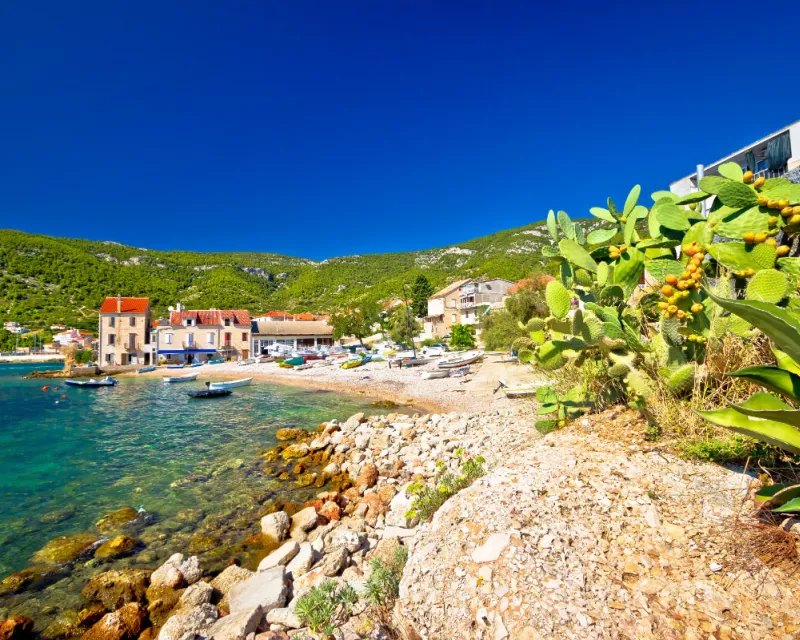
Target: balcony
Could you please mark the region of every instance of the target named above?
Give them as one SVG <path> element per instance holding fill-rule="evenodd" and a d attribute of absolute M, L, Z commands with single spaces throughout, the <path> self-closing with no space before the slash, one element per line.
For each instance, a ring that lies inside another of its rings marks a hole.
<path fill-rule="evenodd" d="M 136 341 L 132 342 L 128 341 L 124 346 L 124 350 L 129 351 L 139 351 L 140 349 L 140 343 Z"/>

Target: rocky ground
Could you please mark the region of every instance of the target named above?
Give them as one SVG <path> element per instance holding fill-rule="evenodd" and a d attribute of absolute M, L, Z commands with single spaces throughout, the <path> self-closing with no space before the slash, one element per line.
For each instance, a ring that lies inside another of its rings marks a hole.
<path fill-rule="evenodd" d="M 291 428 L 277 434 L 282 444 L 263 454 L 263 474 L 320 489 L 306 504 L 272 504 L 260 518 L 260 536 L 268 552 L 252 569 L 236 565 L 208 570 L 197 556 L 175 555 L 156 570 L 133 568 L 96 574 L 83 586 L 84 607 L 60 613 L 60 625 L 50 625 L 44 635 L 52 639 L 119 640 L 194 640 L 196 636 L 221 640 L 278 640 L 308 634 L 294 608 L 299 598 L 327 580 L 352 587 L 363 597 L 337 631 L 338 638 L 486 638 L 490 639 L 587 638 L 755 639 L 800 637 L 796 559 L 788 557 L 780 566 L 767 568 L 753 551 L 747 497 L 753 477 L 712 465 L 685 462 L 644 441 L 644 425 L 635 413 L 614 411 L 583 419 L 563 430 L 541 438 L 533 428 L 533 411 L 523 403 L 515 407 L 453 414 L 353 416 L 344 423 L 323 423 L 314 434 Z M 409 484 L 430 483 L 444 470 L 460 475 L 464 456 L 485 456 L 488 473 L 445 503 L 429 522 L 418 522 L 408 490 Z M 393 613 L 366 604 L 363 596 L 373 571 L 372 560 L 388 561 L 401 546 L 410 552 Z M 0 640 L 24 640 L 32 634 L 32 621 L 17 615 L 0 624 Z M 59 545 L 42 551 L 42 562 L 61 552 Z M 73 544 L 97 545 L 87 538 Z"/>

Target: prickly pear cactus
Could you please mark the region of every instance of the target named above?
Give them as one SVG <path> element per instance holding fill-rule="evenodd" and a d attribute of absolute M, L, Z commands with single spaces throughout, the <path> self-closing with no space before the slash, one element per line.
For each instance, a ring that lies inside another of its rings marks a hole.
<path fill-rule="evenodd" d="M 552 314 L 555 318 L 565 318 L 571 309 L 572 293 L 562 284 L 558 280 L 553 280 L 547 283 L 545 291 L 545 298 L 548 306 Z"/>
<path fill-rule="evenodd" d="M 746 294 L 746 298 L 750 300 L 756 300 L 778 304 L 789 294 L 789 280 L 785 274 L 774 269 L 760 270 L 751 278 L 747 286 Z"/>

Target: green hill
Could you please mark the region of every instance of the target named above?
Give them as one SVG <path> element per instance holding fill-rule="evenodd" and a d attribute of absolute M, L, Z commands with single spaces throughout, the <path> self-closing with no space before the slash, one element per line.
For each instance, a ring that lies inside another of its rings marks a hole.
<path fill-rule="evenodd" d="M 180 302 L 190 308 L 245 308 L 256 314 L 274 309 L 321 312 L 368 297 L 378 300 L 400 297 L 402 282 L 411 284 L 418 274 L 425 274 L 436 288 L 457 279 L 471 277 L 502 277 L 512 280 L 544 271 L 546 260 L 541 254 L 541 245 L 551 242 L 543 223 L 537 223 L 438 249 L 398 253 L 338 257 L 319 262 L 275 254 L 242 252 L 216 253 L 147 250 L 114 243 L 50 237 L 0 229 L 0 316 L 4 320 L 15 320 L 37 329 L 58 322 L 91 330 L 96 327 L 96 311 L 105 295 L 148 296 L 156 314 L 163 314 L 170 305 Z"/>

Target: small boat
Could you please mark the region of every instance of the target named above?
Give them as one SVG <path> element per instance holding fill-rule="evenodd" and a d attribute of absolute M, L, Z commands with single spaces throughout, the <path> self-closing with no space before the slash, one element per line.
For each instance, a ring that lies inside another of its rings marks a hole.
<path fill-rule="evenodd" d="M 198 363 L 189 364 L 187 368 L 196 368 L 201 366 L 205 363 L 201 362 L 196 362 Z"/>
<path fill-rule="evenodd" d="M 255 359 L 257 363 L 269 363 L 274 362 L 275 359 L 274 356 L 259 356 L 255 358 Z"/>
<path fill-rule="evenodd" d="M 198 399 L 209 398 L 222 397 L 230 395 L 233 392 L 229 389 L 207 389 L 205 390 L 188 392 L 188 397 Z"/>
<path fill-rule="evenodd" d="M 118 381 L 110 377 L 107 377 L 101 380 L 97 380 L 93 378 L 87 381 L 71 380 L 65 380 L 65 384 L 69 386 L 92 388 L 98 387 L 113 386 L 118 384 Z"/>
<path fill-rule="evenodd" d="M 421 374 L 421 379 L 434 379 L 445 378 L 450 377 L 451 371 L 447 369 L 441 370 L 426 371 Z"/>
<path fill-rule="evenodd" d="M 314 368 L 312 367 L 315 366 L 309 363 L 304 363 L 306 364 L 296 365 L 293 368 L 296 370 L 302 370 Z"/>
<path fill-rule="evenodd" d="M 358 367 L 363 365 L 371 361 L 371 356 L 365 356 L 361 358 L 349 360 L 343 363 L 341 366 L 342 369 L 350 369 Z"/>
<path fill-rule="evenodd" d="M 502 389 L 507 398 L 516 398 L 536 395 L 537 389 L 550 383 L 547 382 L 541 382 L 522 385 L 510 386 L 503 379 L 499 380 L 500 385 L 497 389 Z"/>
<path fill-rule="evenodd" d="M 170 369 L 181 369 L 185 367 L 185 364 L 180 363 L 182 364 L 177 364 L 167 365 L 167 368 Z"/>
<path fill-rule="evenodd" d="M 217 364 L 221 364 L 225 362 L 225 358 L 218 358 L 214 359 L 210 359 L 206 362 L 209 364 L 213 364 L 213 365 Z"/>
<path fill-rule="evenodd" d="M 282 362 L 289 365 L 294 366 L 305 364 L 305 360 L 301 355 L 296 357 L 288 358 Z"/>
<path fill-rule="evenodd" d="M 467 352 L 439 362 L 437 367 L 444 369 L 453 368 L 457 368 L 474 363 L 484 355 L 483 350 L 475 352 Z"/>
<path fill-rule="evenodd" d="M 176 383 L 192 381 L 196 380 L 199 373 L 190 373 L 182 376 L 170 377 L 165 377 L 164 380 L 165 383 Z"/>
<path fill-rule="evenodd" d="M 236 380 L 219 382 L 214 382 L 210 383 L 209 388 L 211 390 L 221 390 L 234 388 L 248 386 L 252 383 L 253 377 L 244 378 Z"/>
<path fill-rule="evenodd" d="M 291 369 L 295 368 L 294 367 L 293 365 L 289 364 L 284 361 L 280 361 L 282 362 L 278 362 L 278 366 L 282 368 Z"/>
<path fill-rule="evenodd" d="M 244 366 L 254 364 L 257 362 L 254 358 L 248 358 L 238 361 L 237 364 L 239 366 Z"/>
<path fill-rule="evenodd" d="M 389 367 L 395 366 L 399 368 L 405 367 L 409 367 L 421 366 L 429 363 L 435 360 L 432 358 L 416 358 L 411 357 L 407 358 L 396 358 L 392 360 L 389 360 Z"/>
<path fill-rule="evenodd" d="M 145 373 L 149 372 L 154 371 L 156 370 L 156 366 L 147 366 L 137 370 L 137 374 Z"/>

